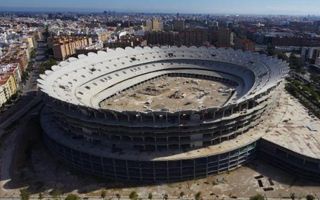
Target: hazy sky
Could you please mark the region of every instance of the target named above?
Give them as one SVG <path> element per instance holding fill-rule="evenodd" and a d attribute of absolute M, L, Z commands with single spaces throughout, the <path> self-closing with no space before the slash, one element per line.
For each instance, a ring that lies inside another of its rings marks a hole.
<path fill-rule="evenodd" d="M 16 8 L 23 10 L 27 9 L 52 11 L 61 10 L 67 10 L 74 11 L 78 10 L 83 11 L 98 11 L 107 10 L 124 11 L 147 12 L 167 12 L 194 13 L 227 14 L 231 13 L 236 14 L 282 14 L 303 15 L 307 14 L 314 15 L 320 15 L 320 0 L 0 0 L 0 10 L 12 10 Z"/>

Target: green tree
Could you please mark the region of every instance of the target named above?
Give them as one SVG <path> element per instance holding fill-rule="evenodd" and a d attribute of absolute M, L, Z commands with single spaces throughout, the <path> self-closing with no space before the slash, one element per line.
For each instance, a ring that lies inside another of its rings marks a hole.
<path fill-rule="evenodd" d="M 66 198 L 64 199 L 67 200 L 80 200 L 80 197 L 78 195 L 74 194 L 68 194 Z"/>
<path fill-rule="evenodd" d="M 295 193 L 291 193 L 290 196 L 291 199 L 294 200 L 295 200 Z"/>
<path fill-rule="evenodd" d="M 277 55 L 278 59 L 282 59 L 283 60 L 288 61 L 288 58 L 285 53 L 281 52 L 280 51 Z"/>
<path fill-rule="evenodd" d="M 116 196 L 117 199 L 120 200 L 121 196 L 121 195 L 117 193 Z"/>
<path fill-rule="evenodd" d="M 255 195 L 251 197 L 250 196 L 250 200 L 264 200 L 265 198 L 260 194 L 256 194 L 258 195 Z"/>
<path fill-rule="evenodd" d="M 267 45 L 267 49 L 266 50 L 268 55 L 271 56 L 275 55 L 275 46 L 270 43 Z"/>
<path fill-rule="evenodd" d="M 298 73 L 305 73 L 305 70 L 303 68 L 303 63 L 301 59 L 296 56 L 292 53 L 289 58 L 289 65 L 291 69 Z"/>
<path fill-rule="evenodd" d="M 133 191 L 129 194 L 129 198 L 132 200 L 137 200 L 139 196 L 135 191 Z"/>
<path fill-rule="evenodd" d="M 195 200 L 200 200 L 201 198 L 201 192 L 197 192 L 195 195 Z"/>
<path fill-rule="evenodd" d="M 31 59 L 32 58 L 35 58 L 36 56 L 36 51 L 37 50 L 33 49 L 30 54 Z"/>
<path fill-rule="evenodd" d="M 100 195 L 102 199 L 103 197 L 103 200 L 106 196 L 106 191 L 104 190 L 102 190 Z"/>
<path fill-rule="evenodd" d="M 40 64 L 42 65 L 39 66 L 39 70 L 40 74 L 43 74 L 46 70 L 50 70 L 53 65 L 57 65 L 57 61 L 55 59 L 51 58 L 50 59 Z"/>
<path fill-rule="evenodd" d="M 59 199 L 62 194 L 62 193 L 59 189 L 55 189 L 51 191 L 50 194 L 51 195 L 53 199 Z"/>
<path fill-rule="evenodd" d="M 313 195 L 309 194 L 306 196 L 306 200 L 314 200 L 315 198 Z"/>
<path fill-rule="evenodd" d="M 26 189 L 21 189 L 20 192 L 20 196 L 21 200 L 29 200 L 30 196 L 30 192 Z"/>
<path fill-rule="evenodd" d="M 43 199 L 43 194 L 40 192 L 38 196 L 38 199 L 41 200 Z"/>
<path fill-rule="evenodd" d="M 186 194 L 183 192 L 184 191 L 180 192 L 179 197 L 180 195 L 180 198 L 184 196 Z"/>
<path fill-rule="evenodd" d="M 152 199 L 153 197 L 152 193 L 149 193 L 148 195 L 148 199 Z"/>

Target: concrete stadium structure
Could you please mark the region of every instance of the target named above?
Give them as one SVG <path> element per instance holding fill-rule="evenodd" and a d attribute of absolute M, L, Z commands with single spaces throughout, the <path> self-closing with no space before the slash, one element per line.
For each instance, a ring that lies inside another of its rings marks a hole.
<path fill-rule="evenodd" d="M 257 150 L 257 144 L 262 134 L 247 134 L 249 130 L 264 120 L 263 115 L 272 110 L 283 81 L 288 72 L 287 63 L 277 59 L 262 54 L 225 49 L 186 47 L 168 47 L 140 48 L 131 48 L 111 50 L 107 52 L 89 53 L 88 56 L 80 55 L 76 58 L 70 58 L 49 70 L 38 80 L 39 86 L 44 95 L 44 101 L 46 105 L 42 112 L 41 120 L 45 141 L 49 149 L 58 157 L 74 168 L 90 174 L 118 181 L 151 182 L 174 181 L 188 180 L 235 169 L 255 157 Z M 119 94 L 132 90 L 149 81 L 163 76 L 188 77 L 226 83 L 236 88 L 225 103 L 221 106 L 200 108 L 196 106 L 194 109 L 173 111 L 167 109 L 138 111 L 104 109 L 100 106 L 102 101 L 116 99 Z"/>

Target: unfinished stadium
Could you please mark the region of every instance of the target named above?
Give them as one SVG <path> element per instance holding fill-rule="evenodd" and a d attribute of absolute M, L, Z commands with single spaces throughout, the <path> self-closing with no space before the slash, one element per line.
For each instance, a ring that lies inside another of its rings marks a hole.
<path fill-rule="evenodd" d="M 281 164 L 290 166 L 295 170 L 295 164 L 307 173 L 313 173 L 313 169 L 295 162 L 288 156 L 291 150 L 263 138 L 265 133 L 251 130 L 263 122 L 268 113 L 272 112 L 280 97 L 288 71 L 287 63 L 272 57 L 256 53 L 214 48 L 198 47 L 135 47 L 81 55 L 76 58 L 70 58 L 49 70 L 38 80 L 45 104 L 41 117 L 41 124 L 44 131 L 45 142 L 54 155 L 73 168 L 97 176 L 118 181 L 149 182 L 163 182 L 189 180 L 236 169 L 260 154 L 272 157 Z M 306 163 L 308 159 L 317 164 L 318 172 L 320 160 L 297 154 L 302 163 Z M 266 148 L 260 146 L 266 144 Z"/>

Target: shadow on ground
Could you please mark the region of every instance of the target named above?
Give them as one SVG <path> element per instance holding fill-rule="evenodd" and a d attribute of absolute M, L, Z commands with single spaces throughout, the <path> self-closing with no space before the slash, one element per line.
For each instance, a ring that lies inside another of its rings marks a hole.
<path fill-rule="evenodd" d="M 122 183 L 116 183 L 112 181 L 98 178 L 83 174 L 79 172 L 72 170 L 59 161 L 54 158 L 46 148 L 42 141 L 41 135 L 42 131 L 40 126 L 38 117 L 32 117 L 17 133 L 17 142 L 14 159 L 11 168 L 11 180 L 4 185 L 4 189 L 19 189 L 23 187 L 27 187 L 31 194 L 42 193 L 50 191 L 52 193 L 56 192 L 61 194 L 76 191 L 81 194 L 86 194 L 103 189 L 115 189 L 140 187 L 145 185 Z M 256 160 L 245 166 L 256 172 L 256 174 L 262 175 L 271 179 L 277 182 L 291 186 L 319 186 L 320 184 L 299 178 L 273 166 L 266 162 L 261 160 Z M 156 186 L 161 184 L 159 182 Z"/>

